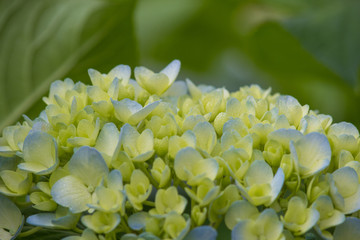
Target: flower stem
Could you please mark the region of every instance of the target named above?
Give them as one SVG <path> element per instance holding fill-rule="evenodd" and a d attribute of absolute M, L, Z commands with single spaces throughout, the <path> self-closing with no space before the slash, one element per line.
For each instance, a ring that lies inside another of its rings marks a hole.
<path fill-rule="evenodd" d="M 145 163 L 140 163 L 135 165 L 147 176 L 151 183 L 155 188 L 158 188 L 158 184 L 155 179 L 154 179 L 146 168 L 144 164 Z"/>
<path fill-rule="evenodd" d="M 150 201 L 144 201 L 143 204 L 144 204 L 151 207 L 155 207 L 155 203 Z"/>
<path fill-rule="evenodd" d="M 84 231 L 75 226 L 75 228 L 73 230 L 74 232 L 79 233 L 80 233 L 80 234 Z"/>
<path fill-rule="evenodd" d="M 122 221 L 120 221 L 121 228 L 122 226 L 127 234 L 128 233 L 132 232 L 129 227 L 128 227 L 126 222 L 124 218 L 123 217 Z"/>
<path fill-rule="evenodd" d="M 41 227 L 36 227 L 32 228 L 29 230 L 21 233 L 17 236 L 21 238 L 22 237 L 26 237 L 31 235 L 41 230 L 43 228 Z"/>

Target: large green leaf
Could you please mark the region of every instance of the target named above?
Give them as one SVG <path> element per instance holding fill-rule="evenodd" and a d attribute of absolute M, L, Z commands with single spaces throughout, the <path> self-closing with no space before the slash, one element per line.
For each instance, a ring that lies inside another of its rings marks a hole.
<path fill-rule="evenodd" d="M 105 71 L 118 64 L 123 63 L 135 65 L 136 61 L 135 48 L 135 43 L 132 20 L 136 1 L 127 0 L 4 0 L 0 2 L 0 129 L 15 122 L 19 117 L 33 106 L 48 90 L 51 83 L 56 80 L 70 77 L 77 81 L 87 81 L 86 72 L 90 67 Z"/>
<path fill-rule="evenodd" d="M 318 60 L 331 69 L 345 81 L 352 85 L 356 85 L 360 63 L 360 29 L 359 27 L 360 17 L 359 13 L 360 9 L 360 2 L 352 0 L 333 0 L 329 1 L 319 1 L 321 4 L 315 7 L 310 8 L 297 16 L 293 18 L 289 19 L 284 22 L 286 29 L 294 35 L 308 51 L 312 53 Z"/>

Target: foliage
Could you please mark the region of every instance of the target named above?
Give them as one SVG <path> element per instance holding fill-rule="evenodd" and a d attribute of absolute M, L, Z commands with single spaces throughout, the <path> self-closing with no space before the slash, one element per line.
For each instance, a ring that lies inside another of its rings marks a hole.
<path fill-rule="evenodd" d="M 37 112 L 45 105 L 37 103 L 46 93 L 52 81 L 68 77 L 72 77 L 85 80 L 84 73 L 89 67 L 96 67 L 101 70 L 108 68 L 122 61 L 126 61 L 132 64 L 136 62 L 135 45 L 132 23 L 133 11 L 135 2 L 124 0 L 117 1 L 87 0 L 28 1 L 24 0 L 6 0 L 0 2 L 0 13 L 1 17 L 0 28 L 0 90 L 0 129 L 14 122 L 35 104 L 39 105 L 29 114 L 35 117 Z"/>

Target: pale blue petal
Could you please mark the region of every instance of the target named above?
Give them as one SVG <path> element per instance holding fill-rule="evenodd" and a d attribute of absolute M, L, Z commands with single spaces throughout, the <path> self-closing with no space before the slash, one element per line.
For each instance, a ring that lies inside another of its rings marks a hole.
<path fill-rule="evenodd" d="M 197 227 L 190 231 L 188 235 L 186 236 L 184 240 L 200 240 L 198 239 L 207 240 L 216 240 L 217 235 L 217 231 L 213 228 L 209 226 L 199 226 L 201 227 Z"/>
<path fill-rule="evenodd" d="M 113 170 L 109 173 L 108 178 L 108 184 L 107 182 L 108 188 L 116 190 L 123 190 L 123 184 L 122 175 L 120 171 L 118 170 Z"/>
<path fill-rule="evenodd" d="M 341 224 L 336 227 L 333 236 L 334 236 L 334 240 L 359 240 L 360 238 L 360 219 L 353 217 L 347 217 L 344 223 Z"/>
<path fill-rule="evenodd" d="M 139 230 L 145 229 L 146 224 L 146 220 L 149 216 L 150 215 L 146 212 L 139 212 L 132 214 L 128 219 L 128 224 L 130 228 L 136 231 L 141 231 Z"/>
<path fill-rule="evenodd" d="M 56 218 L 56 217 L 55 213 L 41 213 L 33 215 L 32 215 L 27 218 L 26 221 L 27 223 L 31 225 L 43 227 L 53 228 L 57 227 L 52 223 L 52 220 Z"/>

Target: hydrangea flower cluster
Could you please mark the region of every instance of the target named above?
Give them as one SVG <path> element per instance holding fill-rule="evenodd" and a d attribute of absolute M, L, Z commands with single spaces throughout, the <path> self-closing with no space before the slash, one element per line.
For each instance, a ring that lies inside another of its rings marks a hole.
<path fill-rule="evenodd" d="M 90 69 L 91 86 L 68 79 L 51 84 L 49 96 L 44 98 L 47 107 L 34 121 L 25 116 L 25 122 L 4 128 L 0 142 L 0 239 L 13 239 L 17 236 L 25 236 L 41 228 L 68 230 L 69 234 L 64 240 L 135 239 L 216 239 L 218 227 L 224 223 L 231 232 L 232 240 L 253 240 L 304 239 L 312 234 L 327 239 L 358 239 L 360 224 L 360 144 L 359 131 L 352 124 L 344 122 L 332 124 L 331 116 L 320 114 L 302 105 L 294 97 L 274 94 L 255 85 L 244 87 L 230 94 L 226 89 L 209 86 L 197 86 L 189 80 L 175 81 L 180 69 L 180 62 L 175 60 L 157 74 L 144 67 L 135 68 L 135 80 L 131 79 L 130 66 L 119 65 L 106 74 Z M 35 229 L 21 232 L 24 222 Z"/>

